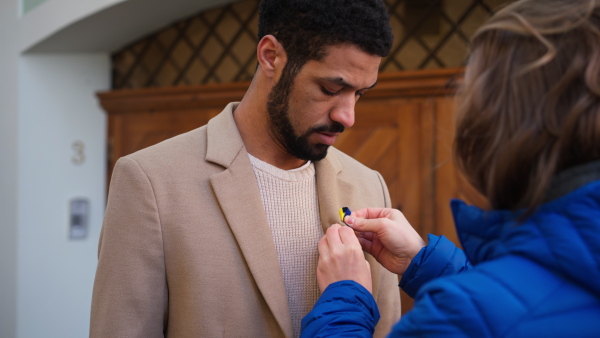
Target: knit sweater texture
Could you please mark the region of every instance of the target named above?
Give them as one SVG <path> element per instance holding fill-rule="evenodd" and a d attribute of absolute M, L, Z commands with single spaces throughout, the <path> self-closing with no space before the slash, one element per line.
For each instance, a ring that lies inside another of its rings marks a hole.
<path fill-rule="evenodd" d="M 319 215 L 314 164 L 310 162 L 297 169 L 289 170 L 282 170 L 250 155 L 250 159 L 253 167 L 275 246 L 280 265 L 288 299 L 295 335 L 299 336 L 301 319 L 310 311 L 319 296 L 319 291 L 316 276 L 318 257 L 317 245 L 323 234 Z"/>

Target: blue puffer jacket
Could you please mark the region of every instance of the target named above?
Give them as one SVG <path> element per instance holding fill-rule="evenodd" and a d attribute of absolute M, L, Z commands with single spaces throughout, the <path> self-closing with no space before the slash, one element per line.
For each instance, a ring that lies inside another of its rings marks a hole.
<path fill-rule="evenodd" d="M 600 182 L 597 169 L 593 181 L 583 185 L 572 180 L 582 179 L 580 175 L 566 179 L 576 189 L 543 205 L 521 225 L 516 222 L 517 213 L 505 211 L 486 212 L 457 200 L 450 202 L 465 255 L 444 237 L 430 236 L 428 245 L 413 260 L 402 279 L 401 287 L 411 295 L 416 295 L 414 308 L 393 327 L 390 337 L 600 337 Z M 302 321 L 302 337 L 370 337 L 379 315 L 375 302 L 369 292 L 355 282 L 343 281 L 329 286 L 310 313 Z M 473 267 L 468 264 L 467 256 Z"/>

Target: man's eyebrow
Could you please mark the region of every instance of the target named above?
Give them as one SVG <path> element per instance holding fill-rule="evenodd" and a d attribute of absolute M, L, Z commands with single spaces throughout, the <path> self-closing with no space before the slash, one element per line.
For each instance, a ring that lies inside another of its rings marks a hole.
<path fill-rule="evenodd" d="M 349 88 L 357 89 L 356 86 L 353 85 L 345 81 L 343 78 L 339 77 L 334 77 L 336 78 L 324 78 L 324 80 L 344 87 Z M 377 84 L 377 80 L 374 84 L 367 88 L 364 89 L 367 90 L 374 88 Z"/>

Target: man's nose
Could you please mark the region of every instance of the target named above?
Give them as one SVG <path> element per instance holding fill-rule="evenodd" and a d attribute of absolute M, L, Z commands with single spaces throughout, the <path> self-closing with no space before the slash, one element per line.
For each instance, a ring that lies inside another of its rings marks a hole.
<path fill-rule="evenodd" d="M 355 122 L 355 113 L 356 97 L 350 95 L 346 95 L 348 96 L 341 97 L 338 103 L 331 113 L 330 116 L 331 120 L 341 123 L 344 127 L 348 128 L 353 126 Z"/>

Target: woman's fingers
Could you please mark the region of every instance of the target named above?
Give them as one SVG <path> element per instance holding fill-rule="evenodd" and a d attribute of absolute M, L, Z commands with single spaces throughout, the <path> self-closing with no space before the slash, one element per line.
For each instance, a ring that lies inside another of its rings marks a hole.
<path fill-rule="evenodd" d="M 354 232 L 355 231 L 348 227 L 340 227 L 338 231 L 339 232 L 339 236 L 343 244 L 350 245 L 359 246 L 359 243 L 357 238 Z"/>
<path fill-rule="evenodd" d="M 372 285 L 369 265 L 364 265 L 366 261 L 360 244 L 358 239 L 351 228 L 334 224 L 327 230 L 326 234 L 318 244 L 318 248 L 320 256 L 317 271 L 317 277 L 320 289 L 323 291 L 329 284 L 342 280 L 353 280 L 361 284 L 370 291 Z"/>
<path fill-rule="evenodd" d="M 328 248 L 330 257 L 343 261 L 344 260 L 338 257 L 344 257 L 350 255 L 355 255 L 363 257 L 361 246 L 354 232 L 351 228 L 343 226 L 343 227 L 338 224 L 333 224 L 327 231 L 326 237 L 327 237 Z"/>
<path fill-rule="evenodd" d="M 399 218 L 403 218 L 402 212 L 396 209 L 388 208 L 365 208 L 353 211 L 350 216 L 358 218 L 368 219 L 372 219 L 387 218 L 392 220 L 396 220 Z"/>
<path fill-rule="evenodd" d="M 342 241 L 340 237 L 339 231 L 342 226 L 338 224 L 333 224 L 328 228 L 325 236 L 331 245 L 336 245 L 342 243 Z"/>
<path fill-rule="evenodd" d="M 327 240 L 327 236 L 323 236 L 320 241 L 319 240 L 318 247 L 319 255 L 323 257 L 328 257 L 329 255 L 329 246 Z"/>
<path fill-rule="evenodd" d="M 360 218 L 352 216 L 346 216 L 345 219 L 346 223 L 353 229 L 356 231 L 365 232 L 369 232 L 378 233 L 387 229 L 395 226 L 394 221 L 387 218 L 382 218 L 370 219 Z"/>
<path fill-rule="evenodd" d="M 385 217 L 386 216 L 381 216 L 387 214 L 386 210 L 390 210 L 389 209 L 383 208 L 364 208 L 358 210 L 352 211 L 351 215 L 355 217 L 361 218 L 365 218 L 369 219 Z"/>

